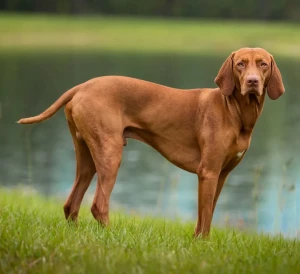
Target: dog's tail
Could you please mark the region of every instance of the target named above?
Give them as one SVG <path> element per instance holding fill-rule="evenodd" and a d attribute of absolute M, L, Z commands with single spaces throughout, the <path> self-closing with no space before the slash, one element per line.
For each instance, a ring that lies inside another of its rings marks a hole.
<path fill-rule="evenodd" d="M 27 118 L 20 119 L 17 123 L 22 124 L 29 124 L 38 123 L 50 118 L 51 117 L 62 107 L 70 101 L 78 90 L 77 86 L 73 88 L 64 93 L 62 96 L 58 98 L 58 100 L 53 103 L 50 107 L 40 114 L 36 116 Z"/>

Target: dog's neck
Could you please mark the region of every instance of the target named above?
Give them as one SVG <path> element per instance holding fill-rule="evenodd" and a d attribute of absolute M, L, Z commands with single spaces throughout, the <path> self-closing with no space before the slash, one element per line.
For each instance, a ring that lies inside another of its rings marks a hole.
<path fill-rule="evenodd" d="M 262 112 L 265 98 L 266 90 L 264 89 L 263 93 L 261 96 L 257 96 L 253 94 L 242 95 L 240 91 L 236 89 L 230 97 L 232 97 L 232 102 L 238 113 L 241 124 L 241 130 L 251 133 L 254 127 L 257 120 Z"/>

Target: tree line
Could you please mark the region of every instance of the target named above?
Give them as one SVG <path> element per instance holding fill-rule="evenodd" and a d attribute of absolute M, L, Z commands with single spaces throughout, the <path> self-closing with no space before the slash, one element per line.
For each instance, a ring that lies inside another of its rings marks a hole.
<path fill-rule="evenodd" d="M 108 14 L 112 15 L 157 16 L 182 17 L 201 18 L 218 19 L 216 18 L 231 19 L 260 20 L 279 20 L 300 21 L 300 0 L 150 0 L 146 1 L 130 0 L 0 0 L 0 11 L 37 12 L 67 14 Z"/>

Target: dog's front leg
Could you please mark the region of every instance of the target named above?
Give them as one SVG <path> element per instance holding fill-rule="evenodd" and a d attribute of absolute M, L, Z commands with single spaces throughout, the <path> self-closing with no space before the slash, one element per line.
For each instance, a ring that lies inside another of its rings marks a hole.
<path fill-rule="evenodd" d="M 211 167 L 202 164 L 201 163 L 197 172 L 198 178 L 198 218 L 194 234 L 195 237 L 201 236 L 204 237 L 208 236 L 210 229 L 212 219 L 213 211 L 214 198 L 216 191 L 218 180 L 220 173 L 220 169 Z"/>

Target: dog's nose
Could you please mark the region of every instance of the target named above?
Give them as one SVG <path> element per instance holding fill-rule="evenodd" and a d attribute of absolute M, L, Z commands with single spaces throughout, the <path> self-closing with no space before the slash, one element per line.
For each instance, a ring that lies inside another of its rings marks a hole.
<path fill-rule="evenodd" d="M 246 80 L 247 84 L 250 85 L 257 85 L 259 82 L 259 78 L 255 75 L 251 75 L 247 77 Z"/>

